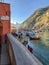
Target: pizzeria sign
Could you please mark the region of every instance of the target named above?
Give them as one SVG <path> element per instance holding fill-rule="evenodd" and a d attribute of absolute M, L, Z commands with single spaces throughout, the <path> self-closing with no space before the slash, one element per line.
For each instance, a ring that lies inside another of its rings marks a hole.
<path fill-rule="evenodd" d="M 9 20 L 10 19 L 9 16 L 0 16 L 0 20 Z"/>

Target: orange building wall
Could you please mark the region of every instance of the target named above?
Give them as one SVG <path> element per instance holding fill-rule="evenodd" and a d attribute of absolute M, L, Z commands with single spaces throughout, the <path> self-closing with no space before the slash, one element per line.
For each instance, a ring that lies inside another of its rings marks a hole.
<path fill-rule="evenodd" d="M 1 20 L 0 18 L 0 22 L 1 22 L 3 27 L 3 31 L 2 31 L 1 35 L 6 35 L 4 34 L 10 33 L 10 4 L 2 3 L 0 3 L 0 16 L 9 16 L 9 20 Z"/>

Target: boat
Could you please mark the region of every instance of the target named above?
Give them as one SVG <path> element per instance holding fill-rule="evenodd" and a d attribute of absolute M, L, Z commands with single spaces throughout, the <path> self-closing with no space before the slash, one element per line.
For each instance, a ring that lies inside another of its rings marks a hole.
<path fill-rule="evenodd" d="M 32 54 L 33 52 L 33 48 L 32 47 L 28 45 L 28 49 Z"/>
<path fill-rule="evenodd" d="M 40 38 L 38 37 L 39 38 L 30 36 L 30 40 L 40 40 Z"/>
<path fill-rule="evenodd" d="M 28 41 L 24 41 L 23 44 L 25 47 L 28 43 Z"/>
<path fill-rule="evenodd" d="M 40 37 L 36 37 L 35 32 L 30 32 L 29 35 L 30 40 L 40 40 Z"/>

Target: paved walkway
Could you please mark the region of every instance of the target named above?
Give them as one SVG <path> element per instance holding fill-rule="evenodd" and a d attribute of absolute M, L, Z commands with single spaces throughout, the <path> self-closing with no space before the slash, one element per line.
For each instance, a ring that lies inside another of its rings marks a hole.
<path fill-rule="evenodd" d="M 10 65 L 9 57 L 7 52 L 6 45 L 4 42 L 4 40 L 1 48 L 0 59 L 0 65 Z"/>
<path fill-rule="evenodd" d="M 43 65 L 34 55 L 30 53 L 26 47 L 22 45 L 19 41 L 10 34 L 9 33 L 8 38 L 10 41 L 12 46 L 15 59 L 16 63 L 16 65 Z"/>

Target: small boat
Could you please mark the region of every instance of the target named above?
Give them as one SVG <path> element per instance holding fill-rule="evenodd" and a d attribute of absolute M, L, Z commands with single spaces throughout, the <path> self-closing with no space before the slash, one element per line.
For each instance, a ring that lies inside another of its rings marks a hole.
<path fill-rule="evenodd" d="M 35 32 L 33 31 L 28 33 L 29 35 L 30 40 L 40 40 L 40 37 L 36 37 Z"/>
<path fill-rule="evenodd" d="M 32 47 L 28 45 L 28 49 L 32 54 L 33 52 L 33 48 Z"/>
<path fill-rule="evenodd" d="M 24 41 L 23 44 L 25 47 L 28 43 L 28 41 Z"/>
<path fill-rule="evenodd" d="M 30 36 L 30 40 L 40 40 L 40 38 L 38 37 L 39 38 Z"/>

